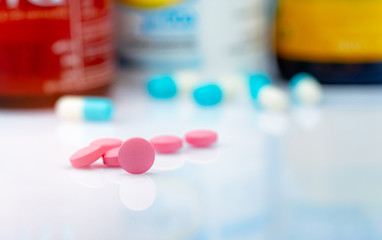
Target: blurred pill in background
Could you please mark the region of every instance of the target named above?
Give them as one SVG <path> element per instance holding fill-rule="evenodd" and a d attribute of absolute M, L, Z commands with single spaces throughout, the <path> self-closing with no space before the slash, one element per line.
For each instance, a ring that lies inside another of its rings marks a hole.
<path fill-rule="evenodd" d="M 207 84 L 202 84 L 196 87 L 193 93 L 194 100 L 200 105 L 203 106 L 213 106 L 217 105 L 222 102 L 223 98 L 223 92 L 221 88 L 218 84 L 214 83 L 205 83 Z"/>
<path fill-rule="evenodd" d="M 189 94 L 201 79 L 201 75 L 199 71 L 193 70 L 177 70 L 179 71 L 175 71 L 173 75 L 178 87 L 180 92 L 184 95 L 189 95 Z"/>
<path fill-rule="evenodd" d="M 224 94 L 226 100 L 233 100 L 242 95 L 246 95 L 247 93 L 247 74 L 239 72 L 231 72 L 233 73 L 228 73 L 219 75 L 219 82 L 221 83 Z"/>
<path fill-rule="evenodd" d="M 56 103 L 55 108 L 56 115 L 61 119 L 65 120 L 69 120 L 100 121 L 109 121 L 112 119 L 114 112 L 114 103 L 110 99 L 106 98 L 96 97 L 74 96 L 64 96 L 59 99 Z"/>
<path fill-rule="evenodd" d="M 308 105 L 312 106 L 317 105 L 322 101 L 322 89 L 321 85 L 316 78 L 309 74 L 305 73 L 300 73 L 293 76 L 290 81 L 290 85 L 292 92 L 293 97 L 295 101 L 303 105 Z"/>
<path fill-rule="evenodd" d="M 272 84 L 271 80 L 267 75 L 260 73 L 251 74 L 249 78 L 249 85 L 251 96 L 254 100 L 257 105 L 262 109 L 266 111 L 287 111 L 289 104 L 288 95 L 280 88 Z"/>
<path fill-rule="evenodd" d="M 164 99 L 173 98 L 177 93 L 177 86 L 172 75 L 151 75 L 148 80 L 147 87 L 147 89 L 150 95 L 155 98 L 160 99 Z"/>
<path fill-rule="evenodd" d="M 271 84 L 271 80 L 270 79 L 267 75 L 260 73 L 254 73 L 249 76 L 249 86 L 251 95 L 253 99 L 257 99 L 260 91 L 263 87 Z"/>
<path fill-rule="evenodd" d="M 262 88 L 259 92 L 258 98 L 257 100 L 262 109 L 266 110 L 267 111 L 285 111 L 288 109 L 289 105 L 288 95 L 280 88 L 273 85 L 267 85 Z"/>

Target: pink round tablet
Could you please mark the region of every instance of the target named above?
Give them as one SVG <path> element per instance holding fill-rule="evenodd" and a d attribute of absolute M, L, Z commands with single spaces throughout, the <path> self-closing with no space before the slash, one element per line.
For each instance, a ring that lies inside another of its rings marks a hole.
<path fill-rule="evenodd" d="M 154 162 L 155 158 L 155 154 L 154 149 L 150 143 L 146 140 L 141 138 L 131 138 L 124 142 L 121 146 L 118 156 L 119 162 L 121 167 L 128 172 L 132 174 L 141 174 L 147 172 L 152 166 Z"/>
<path fill-rule="evenodd" d="M 91 142 L 90 145 L 95 145 L 102 146 L 105 152 L 111 149 L 113 149 L 119 147 L 122 143 L 123 142 L 119 139 L 111 138 L 100 138 L 102 139 L 98 139 Z"/>
<path fill-rule="evenodd" d="M 116 148 L 115 148 L 108 151 L 103 155 L 103 160 L 104 164 L 110 167 L 120 167 L 119 161 L 118 160 L 118 156 L 120 148 L 120 147 Z"/>
<path fill-rule="evenodd" d="M 86 167 L 90 165 L 100 158 L 104 153 L 101 146 L 99 145 L 91 145 L 89 146 L 79 150 L 70 157 L 70 161 L 72 166 L 76 168 L 82 168 Z"/>
<path fill-rule="evenodd" d="M 186 142 L 196 147 L 207 147 L 211 145 L 217 141 L 217 133 L 213 131 L 209 130 L 193 130 L 195 131 L 191 131 L 186 134 L 185 137 Z"/>
<path fill-rule="evenodd" d="M 154 148 L 158 153 L 171 153 L 175 152 L 181 148 L 182 148 L 183 144 L 183 140 L 181 138 L 174 136 L 165 135 L 163 136 L 158 136 L 151 139 L 150 142 Z"/>

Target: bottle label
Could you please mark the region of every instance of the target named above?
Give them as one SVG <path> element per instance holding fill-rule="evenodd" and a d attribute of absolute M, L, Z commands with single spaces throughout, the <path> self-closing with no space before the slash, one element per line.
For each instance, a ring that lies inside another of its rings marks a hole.
<path fill-rule="evenodd" d="M 0 95 L 5 96 L 17 96 L 48 95 L 88 90 L 106 85 L 113 78 L 113 21 L 111 1 L 107 0 L 0 0 L 0 31 L 1 35 L 0 42 Z"/>
<path fill-rule="evenodd" d="M 305 61 L 339 63 L 352 63 L 382 61 L 382 1 L 370 0 L 364 0 L 360 1 L 348 0 L 281 0 L 280 2 L 276 26 L 276 50 L 278 55 L 287 59 Z"/>
<path fill-rule="evenodd" d="M 148 0 L 144 1 L 132 0 L 119 0 L 118 8 L 119 18 L 119 48 L 122 56 L 130 62 L 144 67 L 177 69 L 178 68 L 196 68 L 225 70 L 229 71 L 233 69 L 251 69 L 260 61 L 259 56 L 264 48 L 265 15 L 263 7 L 264 0 L 224 0 L 224 2 L 207 0 Z"/>

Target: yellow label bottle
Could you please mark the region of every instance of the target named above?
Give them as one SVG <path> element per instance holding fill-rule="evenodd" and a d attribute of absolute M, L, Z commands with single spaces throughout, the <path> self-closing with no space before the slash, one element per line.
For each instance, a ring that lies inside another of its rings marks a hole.
<path fill-rule="evenodd" d="M 287 78 L 299 72 L 308 72 L 314 75 L 321 81 L 325 83 L 382 83 L 382 0 L 364 0 L 360 1 L 352 0 L 279 0 L 278 12 L 276 17 L 275 46 L 279 65 L 282 75 Z"/>

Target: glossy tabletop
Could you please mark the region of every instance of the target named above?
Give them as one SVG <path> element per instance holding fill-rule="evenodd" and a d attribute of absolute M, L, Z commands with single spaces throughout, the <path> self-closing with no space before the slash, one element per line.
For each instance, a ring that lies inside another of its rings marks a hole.
<path fill-rule="evenodd" d="M 57 119 L 52 110 L 10 110 L 0 109 L 0 204 L 0 239 L 47 239 L 70 240 L 99 239 L 152 239 L 159 240 L 181 239 L 192 240 L 215 239 L 327 240 L 382 239 L 382 86 L 350 87 L 325 87 L 323 105 L 317 108 L 304 108 L 294 105 L 286 114 L 271 114 L 258 111 L 246 93 L 225 102 L 217 108 L 199 108 L 187 94 L 168 101 L 157 101 L 147 96 L 143 82 L 138 79 L 128 79 L 127 74 L 122 73 L 119 82 L 113 87 L 112 96 L 117 108 L 115 119 L 109 123 L 65 122 Z M 132 175 L 118 168 L 104 168 L 101 160 L 88 169 L 73 169 L 69 162 L 70 155 L 93 140 L 102 137 L 114 137 L 125 139 L 136 136 L 147 138 L 162 134 L 171 134 L 183 137 L 186 132 L 193 129 L 212 129 L 219 133 L 219 141 L 214 147 L 203 149 L 193 148 L 187 145 L 178 153 L 170 155 L 158 154 L 153 167 L 148 173 L 141 175 Z"/>

